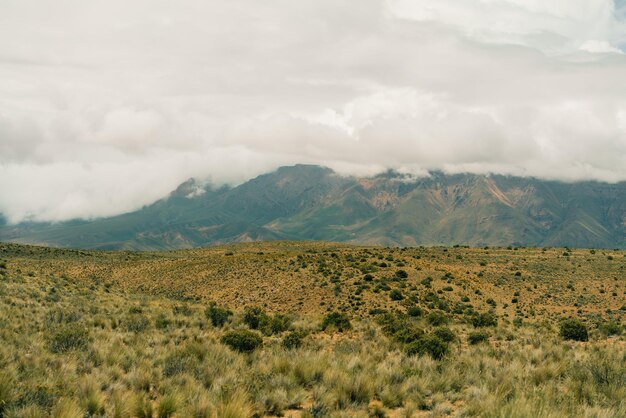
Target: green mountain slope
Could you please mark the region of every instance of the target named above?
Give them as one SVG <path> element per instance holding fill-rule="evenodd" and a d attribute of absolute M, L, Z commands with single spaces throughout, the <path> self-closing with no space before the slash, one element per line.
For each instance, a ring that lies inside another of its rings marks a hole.
<path fill-rule="evenodd" d="M 372 244 L 409 246 L 427 244 L 506 245 L 599 247 L 626 247 L 626 183 L 610 184 L 594 182 L 565 183 L 527 178 L 465 174 L 455 175 L 432 173 L 429 177 L 414 179 L 390 171 L 372 178 L 343 177 L 326 168 L 316 166 L 298 165 L 260 176 L 234 188 L 214 189 L 200 186 L 193 179 L 184 183 L 168 197 L 137 211 L 109 218 L 51 224 L 0 225 L 0 240 L 73 247 L 112 249 L 175 249 L 238 242 L 284 239 L 346 241 Z"/>

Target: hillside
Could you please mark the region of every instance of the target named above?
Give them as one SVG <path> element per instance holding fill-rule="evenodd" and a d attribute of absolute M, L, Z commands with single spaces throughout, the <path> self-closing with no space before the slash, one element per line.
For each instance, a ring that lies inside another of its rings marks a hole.
<path fill-rule="evenodd" d="M 530 321 L 560 318 L 564 315 L 600 315 L 608 311 L 624 314 L 620 309 L 626 304 L 626 253 L 622 251 L 604 251 L 569 249 L 431 247 L 427 248 L 395 248 L 366 247 L 320 242 L 264 242 L 168 252 L 120 252 L 71 250 L 0 243 L 0 256 L 9 258 L 9 265 L 22 272 L 42 276 L 50 275 L 119 287 L 127 291 L 146 293 L 175 300 L 215 301 L 232 308 L 257 305 L 278 312 L 295 312 L 317 314 L 336 309 L 366 316 L 371 309 L 403 310 L 415 304 L 437 309 L 462 312 L 466 305 L 479 310 L 495 309 L 498 314 L 511 320 L 518 316 Z M 403 296 L 395 301 L 389 295 L 395 289 Z"/>
<path fill-rule="evenodd" d="M 84 248 L 150 250 L 190 248 L 230 243 L 272 240 L 320 240 L 391 246 L 446 245 L 458 244 L 476 246 L 492 245 L 561 246 L 607 248 L 626 248 L 626 183 L 611 184 L 592 182 L 565 183 L 526 178 L 464 174 L 448 175 L 433 173 L 428 177 L 415 179 L 391 171 L 371 178 L 343 177 L 324 167 L 298 165 L 279 169 L 233 188 L 200 187 L 193 179 L 184 183 L 168 197 L 138 211 L 109 218 L 53 224 L 25 224 L 0 226 L 0 240 L 65 247 Z"/>
<path fill-rule="evenodd" d="M 0 244 L 0 416 L 7 418 L 30 417 L 80 418 L 91 417 L 144 418 L 367 417 L 561 417 L 582 416 L 623 417 L 626 412 L 626 374 L 624 324 L 626 317 L 625 252 L 574 249 L 490 248 L 425 248 L 391 249 L 318 242 L 271 242 L 169 252 L 92 251 Z"/>

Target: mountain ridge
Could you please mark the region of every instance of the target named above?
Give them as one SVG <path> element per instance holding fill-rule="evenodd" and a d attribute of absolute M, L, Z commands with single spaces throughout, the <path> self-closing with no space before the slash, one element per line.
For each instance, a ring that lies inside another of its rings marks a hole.
<path fill-rule="evenodd" d="M 190 248 L 209 245 L 268 240 L 320 240 L 394 246 L 441 245 L 459 244 L 476 246 L 491 245 L 560 246 L 626 248 L 626 182 L 612 184 L 589 181 L 571 183 L 498 175 L 430 173 L 428 177 L 414 177 L 391 171 L 371 177 L 341 176 L 329 168 L 312 165 L 294 165 L 263 174 L 235 187 L 210 188 L 190 178 L 163 199 L 133 212 L 89 221 L 77 220 L 57 224 L 29 223 L 14 225 L 0 225 L 0 240 L 80 248 L 151 250 Z"/>

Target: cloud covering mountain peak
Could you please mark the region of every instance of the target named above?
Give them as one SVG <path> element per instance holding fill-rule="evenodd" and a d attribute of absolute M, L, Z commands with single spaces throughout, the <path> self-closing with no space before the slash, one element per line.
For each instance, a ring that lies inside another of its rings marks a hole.
<path fill-rule="evenodd" d="M 104 2 L 5 0 L 0 8 L 0 210 L 10 222 L 106 216 L 135 209 L 164 196 L 187 178 L 196 177 L 218 184 L 235 184 L 282 165 L 298 163 L 322 164 L 344 173 L 367 175 L 391 169 L 417 173 L 433 170 L 503 173 L 566 180 L 595 179 L 613 182 L 626 180 L 626 72 L 624 6 L 622 1 L 421 0 L 311 1 L 169 1 Z"/>

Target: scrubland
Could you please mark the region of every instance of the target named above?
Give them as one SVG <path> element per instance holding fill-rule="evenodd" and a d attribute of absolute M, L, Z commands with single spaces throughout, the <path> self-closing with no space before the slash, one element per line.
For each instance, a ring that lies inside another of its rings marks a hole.
<path fill-rule="evenodd" d="M 436 248 L 390 249 L 317 243 L 277 243 L 244 245 L 167 253 L 89 252 L 0 244 L 0 417 L 382 417 L 626 417 L 626 339 L 623 332 L 626 313 L 625 251 L 504 248 Z"/>

